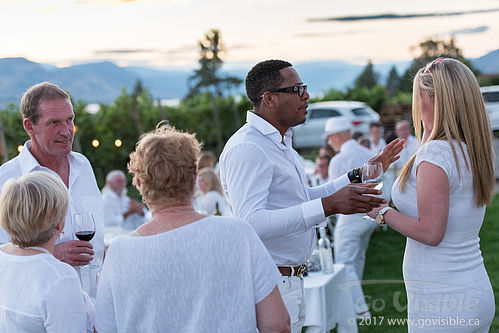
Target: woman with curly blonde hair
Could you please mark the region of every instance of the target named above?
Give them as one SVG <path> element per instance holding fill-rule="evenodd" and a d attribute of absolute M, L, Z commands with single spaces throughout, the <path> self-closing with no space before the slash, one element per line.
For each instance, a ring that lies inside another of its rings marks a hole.
<path fill-rule="evenodd" d="M 134 175 L 133 182 L 152 211 L 152 219 L 130 235 L 117 238 L 109 248 L 101 275 L 97 298 L 96 327 L 99 332 L 255 332 L 257 327 L 260 332 L 289 332 L 289 319 L 277 286 L 280 275 L 270 256 L 256 234 L 248 224 L 237 218 L 206 216 L 195 211 L 192 204 L 200 145 L 193 135 L 180 132 L 169 126 L 159 126 L 156 130 L 142 136 L 130 158 L 129 171 Z"/>
<path fill-rule="evenodd" d="M 384 223 L 408 237 L 404 258 L 403 270 L 408 299 L 408 332 L 488 332 L 493 318 L 495 309 L 493 292 L 481 254 L 478 234 L 483 222 L 486 206 L 492 201 L 494 181 L 492 135 L 489 120 L 477 82 L 471 70 L 455 59 L 439 58 L 419 70 L 414 80 L 413 99 L 413 120 L 416 134 L 422 145 L 404 167 L 392 190 L 392 199 L 399 211 L 385 207 L 377 208 L 368 214 L 372 217 L 376 216 L 378 223 Z"/>

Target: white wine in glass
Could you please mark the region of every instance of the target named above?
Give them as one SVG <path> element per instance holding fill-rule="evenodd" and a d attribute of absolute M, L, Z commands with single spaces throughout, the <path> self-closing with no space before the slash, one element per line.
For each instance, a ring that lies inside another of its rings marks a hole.
<path fill-rule="evenodd" d="M 378 162 L 369 162 L 363 164 L 362 171 L 362 183 L 367 184 L 376 184 L 375 189 L 377 190 L 381 190 L 383 186 L 383 168 L 382 163 Z M 370 217 L 366 215 L 362 218 L 369 220 L 376 221 Z"/>

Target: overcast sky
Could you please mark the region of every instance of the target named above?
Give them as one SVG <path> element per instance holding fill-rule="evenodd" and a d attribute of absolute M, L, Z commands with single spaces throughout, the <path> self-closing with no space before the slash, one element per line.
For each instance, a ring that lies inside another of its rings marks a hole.
<path fill-rule="evenodd" d="M 325 0 L 85 0 L 0 0 L 0 57 L 25 57 L 31 60 L 63 66 L 75 63 L 99 60 L 111 60 L 120 65 L 197 66 L 197 42 L 211 27 L 220 29 L 228 52 L 223 57 L 226 62 L 256 62 L 270 58 L 279 58 L 295 62 L 318 60 L 343 60 L 362 64 L 371 58 L 375 63 L 412 59 L 416 52 L 410 47 L 429 37 L 444 38 L 455 36 L 466 57 L 478 57 L 499 48 L 499 0 L 351 0 L 345 1 Z"/>

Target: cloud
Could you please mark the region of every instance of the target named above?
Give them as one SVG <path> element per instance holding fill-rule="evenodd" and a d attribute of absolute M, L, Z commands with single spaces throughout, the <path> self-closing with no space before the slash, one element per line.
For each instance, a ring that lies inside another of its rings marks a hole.
<path fill-rule="evenodd" d="M 160 51 L 156 49 L 110 49 L 108 50 L 96 50 L 95 49 L 94 54 L 98 55 L 105 54 L 127 54 L 146 53 L 155 53 Z"/>
<path fill-rule="evenodd" d="M 471 34 L 487 32 L 485 31 L 489 30 L 489 26 L 484 25 L 482 26 L 477 26 L 479 27 L 461 29 L 449 31 L 447 34 L 455 36 L 456 35 Z"/>
<path fill-rule="evenodd" d="M 348 16 L 335 17 L 323 18 L 311 18 L 306 21 L 310 22 L 314 22 L 337 21 L 341 22 L 360 21 L 389 20 L 407 19 L 424 18 L 435 18 L 466 15 L 473 14 L 490 13 L 499 11 L 499 7 L 495 9 L 489 9 L 477 10 L 463 11 L 442 13 L 410 14 L 390 14 L 390 13 L 374 15 Z"/>
<path fill-rule="evenodd" d="M 353 35 L 363 33 L 367 31 L 364 29 L 353 29 L 351 30 L 340 31 L 320 32 L 311 32 L 297 33 L 293 36 L 300 38 L 318 38 L 331 37 L 343 35 Z M 374 29 L 370 29 L 371 33 Z"/>

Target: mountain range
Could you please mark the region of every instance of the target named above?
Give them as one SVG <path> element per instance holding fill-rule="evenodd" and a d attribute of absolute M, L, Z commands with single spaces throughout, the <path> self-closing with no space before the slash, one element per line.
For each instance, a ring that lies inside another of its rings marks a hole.
<path fill-rule="evenodd" d="M 31 85 L 44 81 L 48 81 L 56 84 L 70 92 L 75 99 L 80 99 L 89 103 L 109 103 L 121 94 L 123 86 L 130 92 L 139 78 L 155 99 L 178 99 L 184 97 L 188 90 L 188 78 L 192 75 L 194 68 L 161 68 L 139 67 L 121 67 L 111 62 L 98 62 L 82 64 L 66 67 L 58 67 L 46 64 L 33 62 L 24 58 L 1 58 L 0 63 L 0 108 L 11 102 L 18 104 L 22 95 Z M 357 65 L 339 61 L 312 61 L 294 64 L 303 81 L 308 84 L 308 89 L 312 96 L 320 94 L 329 88 L 343 89 L 351 85 L 366 65 Z M 470 59 L 474 65 L 482 72 L 488 74 L 499 73 L 499 49 L 490 52 L 480 58 Z M 380 74 L 380 81 L 384 82 L 392 66 L 396 66 L 398 73 L 402 74 L 409 65 L 411 61 L 379 64 L 374 65 L 375 71 Z M 224 64 L 223 75 L 236 76 L 243 79 L 253 64 L 245 63 Z M 236 92 L 244 94 L 244 85 L 241 85 Z"/>

